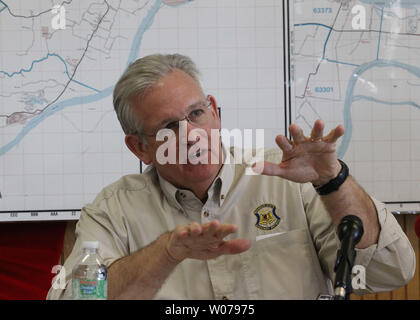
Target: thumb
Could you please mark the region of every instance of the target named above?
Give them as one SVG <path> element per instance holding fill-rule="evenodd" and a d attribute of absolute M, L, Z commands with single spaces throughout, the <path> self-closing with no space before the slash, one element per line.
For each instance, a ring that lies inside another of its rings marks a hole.
<path fill-rule="evenodd" d="M 236 254 L 241 253 L 247 250 L 251 247 L 251 242 L 247 239 L 233 239 L 235 240 L 230 240 L 222 244 L 216 251 L 220 251 L 217 253 L 222 254 Z"/>
<path fill-rule="evenodd" d="M 270 162 L 258 162 L 253 164 L 252 169 L 255 172 L 261 174 L 273 176 L 278 176 L 282 177 L 286 173 L 285 170 L 278 165 Z"/>

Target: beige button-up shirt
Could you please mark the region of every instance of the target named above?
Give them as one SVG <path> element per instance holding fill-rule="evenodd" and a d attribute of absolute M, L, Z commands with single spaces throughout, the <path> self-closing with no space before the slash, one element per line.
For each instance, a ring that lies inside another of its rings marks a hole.
<path fill-rule="evenodd" d="M 332 294 L 331 282 L 334 278 L 334 267 L 339 241 L 329 215 L 311 184 L 299 184 L 278 177 L 247 174 L 249 167 L 246 163 L 235 164 L 232 157 L 229 165 L 225 163 L 208 191 L 208 200 L 203 204 L 191 191 L 178 189 L 160 177 L 154 167 L 149 167 L 145 173 L 128 175 L 103 189 L 92 203 L 84 207 L 76 229 L 77 241 L 62 270 L 66 272 L 66 290 L 50 289 L 47 299 L 71 299 L 71 271 L 81 253 L 82 241 L 95 240 L 100 242 L 99 252 L 108 267 L 118 259 L 136 252 L 149 244 L 165 232 L 172 230 L 179 224 L 188 225 L 192 220 L 202 224 L 217 218 L 220 222 L 238 225 L 238 231 L 226 238 L 248 238 L 252 244 L 250 249 L 240 254 L 223 256 L 206 261 L 187 259 L 180 263 L 167 279 L 154 298 L 159 299 L 315 299 L 321 294 Z M 366 267 L 366 289 L 357 292 L 389 291 L 404 285 L 413 277 L 415 269 L 415 255 L 408 239 L 393 216 L 380 201 L 373 199 L 378 213 L 381 230 L 378 243 L 362 250 L 357 250 L 356 264 Z M 265 151 L 265 160 L 277 163 L 281 162 L 281 149 Z"/>

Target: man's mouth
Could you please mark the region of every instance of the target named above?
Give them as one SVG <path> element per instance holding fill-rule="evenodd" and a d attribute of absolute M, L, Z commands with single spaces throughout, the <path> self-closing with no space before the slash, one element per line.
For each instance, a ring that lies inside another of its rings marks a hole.
<path fill-rule="evenodd" d="M 198 161 L 200 160 L 204 160 L 204 157 L 207 155 L 208 151 L 209 150 L 204 149 L 200 149 L 196 152 L 191 154 L 190 152 L 189 154 L 189 158 L 190 162 L 198 163 L 202 163 L 204 161 Z"/>

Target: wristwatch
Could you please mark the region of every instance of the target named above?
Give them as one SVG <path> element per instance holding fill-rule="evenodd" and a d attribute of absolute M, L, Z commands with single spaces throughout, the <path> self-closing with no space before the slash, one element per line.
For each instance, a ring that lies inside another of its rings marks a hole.
<path fill-rule="evenodd" d="M 338 159 L 341 165 L 341 169 L 337 176 L 324 185 L 319 186 L 313 185 L 316 191 L 319 195 L 327 195 L 339 189 L 339 188 L 345 181 L 349 174 L 349 170 L 348 167 L 342 160 Z"/>

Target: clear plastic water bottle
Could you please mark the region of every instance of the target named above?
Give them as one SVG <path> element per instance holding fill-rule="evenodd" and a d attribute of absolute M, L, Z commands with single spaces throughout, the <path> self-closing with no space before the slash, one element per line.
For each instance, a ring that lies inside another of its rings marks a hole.
<path fill-rule="evenodd" d="M 82 300 L 107 300 L 107 269 L 98 253 L 98 247 L 99 245 L 97 241 L 85 241 L 83 244 L 83 253 L 77 264 L 75 266 L 72 271 L 72 289 L 73 299 Z"/>

